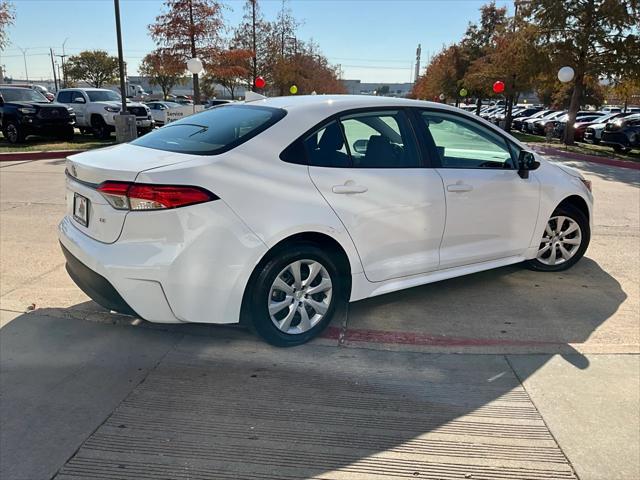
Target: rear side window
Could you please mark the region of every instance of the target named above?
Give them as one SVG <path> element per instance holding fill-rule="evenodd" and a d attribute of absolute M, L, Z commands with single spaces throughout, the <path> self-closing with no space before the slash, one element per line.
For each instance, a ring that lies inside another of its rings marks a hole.
<path fill-rule="evenodd" d="M 309 165 L 319 167 L 346 168 L 417 168 L 421 166 L 417 147 L 406 114 L 402 111 L 384 111 L 380 112 L 365 112 L 341 117 L 328 123 L 304 139 L 304 148 Z M 283 152 L 282 158 L 293 163 L 299 163 L 296 159 L 302 157 L 298 152 L 299 146 L 295 144 Z"/>
<path fill-rule="evenodd" d="M 132 142 L 132 144 L 144 147 L 174 152 L 201 155 L 214 155 L 230 150 L 252 138 L 276 123 L 287 114 L 284 110 L 270 107 L 241 105 L 225 105 L 212 108 L 171 123 Z"/>

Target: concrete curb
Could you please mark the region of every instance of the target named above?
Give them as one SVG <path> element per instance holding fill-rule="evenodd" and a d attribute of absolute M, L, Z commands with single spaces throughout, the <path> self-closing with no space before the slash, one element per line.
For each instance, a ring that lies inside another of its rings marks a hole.
<path fill-rule="evenodd" d="M 0 162 L 17 161 L 25 161 L 49 159 L 56 159 L 65 158 L 70 155 L 84 152 L 85 150 L 58 150 L 54 151 L 43 151 L 21 152 L 16 152 L 0 153 Z"/>
<path fill-rule="evenodd" d="M 591 162 L 611 166 L 640 170 L 640 162 L 636 162 L 630 161 L 613 159 L 602 157 L 565 151 L 551 147 L 544 146 L 540 146 L 533 144 L 529 144 L 533 150 L 543 155 L 557 156 L 573 160 Z"/>

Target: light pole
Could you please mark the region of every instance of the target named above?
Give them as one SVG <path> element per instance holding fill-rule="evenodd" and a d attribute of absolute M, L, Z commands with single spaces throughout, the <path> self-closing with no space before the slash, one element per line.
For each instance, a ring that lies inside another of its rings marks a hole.
<path fill-rule="evenodd" d="M 67 41 L 68 41 L 69 37 L 66 37 L 62 44 L 62 52 L 63 50 L 62 59 L 62 68 L 63 80 L 64 88 L 68 87 L 67 86 L 67 75 L 65 65 L 65 60 L 66 56 L 65 47 Z"/>
<path fill-rule="evenodd" d="M 193 74 L 194 81 L 198 76 L 203 70 L 203 66 L 202 62 L 199 58 L 195 57 L 187 60 L 187 68 L 189 72 Z M 194 94 L 193 111 L 194 114 L 196 110 L 196 102 L 199 101 L 199 92 L 195 92 L 196 86 L 194 83 Z"/>
<path fill-rule="evenodd" d="M 560 68 L 557 74 L 558 80 L 563 83 L 567 83 L 571 82 L 574 78 L 575 72 L 573 68 L 569 66 L 565 66 Z M 569 145 L 569 136 L 572 135 L 574 130 L 572 125 L 569 124 L 569 119 L 568 119 L 565 126 L 563 138 L 564 145 Z"/>

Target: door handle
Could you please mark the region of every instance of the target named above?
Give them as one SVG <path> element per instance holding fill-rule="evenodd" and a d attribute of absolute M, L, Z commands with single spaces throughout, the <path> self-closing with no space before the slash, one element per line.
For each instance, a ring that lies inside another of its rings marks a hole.
<path fill-rule="evenodd" d="M 469 192 L 473 190 L 473 186 L 465 184 L 459 183 L 455 183 L 457 184 L 449 185 L 447 187 L 447 191 L 452 192 L 458 193 Z"/>
<path fill-rule="evenodd" d="M 356 183 L 352 181 L 348 181 L 344 183 L 346 184 L 333 186 L 332 189 L 333 193 L 338 194 L 358 194 L 367 192 L 368 188 L 365 186 L 354 184 Z"/>

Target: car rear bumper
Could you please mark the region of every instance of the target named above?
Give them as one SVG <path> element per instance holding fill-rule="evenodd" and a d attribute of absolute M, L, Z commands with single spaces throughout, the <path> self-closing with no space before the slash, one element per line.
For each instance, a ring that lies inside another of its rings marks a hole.
<path fill-rule="evenodd" d="M 119 238 L 113 243 L 103 243 L 85 234 L 69 215 L 59 223 L 59 240 L 72 258 L 67 260 L 70 275 L 80 288 L 98 303 L 113 310 L 128 313 L 134 312 L 140 317 L 151 322 L 164 323 L 198 322 L 207 323 L 235 323 L 239 321 L 243 295 L 248 280 L 255 266 L 266 251 L 266 247 L 222 200 L 164 211 L 128 212 Z"/>
<path fill-rule="evenodd" d="M 79 288 L 93 300 L 100 305 L 110 310 L 129 315 L 139 316 L 127 303 L 107 279 L 95 272 L 85 265 L 66 249 L 62 243 L 60 245 L 66 260 L 66 269 L 70 277 Z"/>

